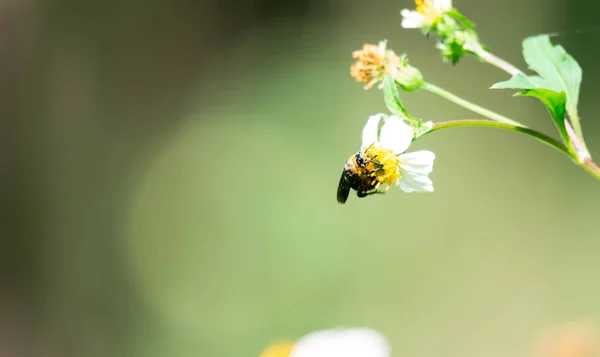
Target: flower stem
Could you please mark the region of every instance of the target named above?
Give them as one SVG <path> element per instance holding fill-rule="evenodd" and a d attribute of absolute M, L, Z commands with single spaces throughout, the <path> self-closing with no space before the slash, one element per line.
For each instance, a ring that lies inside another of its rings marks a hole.
<path fill-rule="evenodd" d="M 488 118 L 502 123 L 509 124 L 515 126 L 525 127 L 524 125 L 518 122 L 499 114 L 470 102 L 455 95 L 437 86 L 427 82 L 425 82 L 422 88 L 440 96 L 456 104 L 474 112 Z"/>
<path fill-rule="evenodd" d="M 557 140 L 535 130 L 517 125 L 496 122 L 491 120 L 481 119 L 465 119 L 463 120 L 457 120 L 435 123 L 430 130 L 420 135 L 419 137 L 440 130 L 453 127 L 493 127 L 518 132 L 532 137 L 543 143 L 548 145 L 572 158 L 580 166 L 597 179 L 600 180 L 600 167 L 589 158 L 584 159 L 583 162 L 579 162 L 577 155 L 572 152 L 562 143 Z"/>
<path fill-rule="evenodd" d="M 479 47 L 476 52 L 477 55 L 486 62 L 491 64 L 497 67 L 514 76 L 514 75 L 519 74 L 523 74 L 523 72 L 519 69 L 503 59 Z"/>
<path fill-rule="evenodd" d="M 585 170 L 599 180 L 600 180 L 600 167 L 589 158 L 585 160 L 584 161 L 581 165 Z"/>
<path fill-rule="evenodd" d="M 572 158 L 572 154 L 564 144 L 546 135 L 535 130 L 518 125 L 514 125 L 505 123 L 501 123 L 489 120 L 481 119 L 465 119 L 463 120 L 457 120 L 435 123 L 431 130 L 423 134 L 424 135 L 440 130 L 453 127 L 463 127 L 467 126 L 476 127 L 493 127 L 518 132 L 528 135 L 566 154 Z"/>

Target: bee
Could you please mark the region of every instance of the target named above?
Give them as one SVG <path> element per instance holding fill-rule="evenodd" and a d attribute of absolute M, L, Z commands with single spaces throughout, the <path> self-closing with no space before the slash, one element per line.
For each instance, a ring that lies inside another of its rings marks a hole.
<path fill-rule="evenodd" d="M 383 169 L 381 164 L 376 161 L 376 156 L 369 154 L 367 149 L 363 152 L 360 151 L 350 157 L 346 163 L 342 172 L 337 191 L 337 201 L 341 204 L 345 203 L 349 195 L 351 189 L 357 190 L 357 196 L 361 198 L 372 194 L 379 193 L 378 189 L 379 185 L 376 176 L 379 171 Z"/>

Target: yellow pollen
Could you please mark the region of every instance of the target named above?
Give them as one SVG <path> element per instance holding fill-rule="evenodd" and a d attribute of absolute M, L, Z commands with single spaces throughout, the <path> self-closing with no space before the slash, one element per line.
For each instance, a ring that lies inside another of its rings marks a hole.
<path fill-rule="evenodd" d="M 389 149 L 382 148 L 372 144 L 365 152 L 366 155 L 373 157 L 373 164 L 379 168 L 372 173 L 374 177 L 374 184 L 376 181 L 376 189 L 382 184 L 387 184 L 386 190 L 396 181 L 400 178 L 399 160 L 397 155 L 396 155 Z"/>
<path fill-rule="evenodd" d="M 294 346 L 293 342 L 284 341 L 286 342 L 281 342 L 270 345 L 260 353 L 259 357 L 289 357 Z"/>

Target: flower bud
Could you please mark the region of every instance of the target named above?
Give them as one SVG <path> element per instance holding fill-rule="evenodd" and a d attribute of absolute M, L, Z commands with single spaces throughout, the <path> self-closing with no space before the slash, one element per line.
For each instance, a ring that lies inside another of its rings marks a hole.
<path fill-rule="evenodd" d="M 417 90 L 421 88 L 424 84 L 423 76 L 420 71 L 416 68 L 408 64 L 408 60 L 403 57 L 400 64 L 397 68 L 392 74 L 396 83 L 404 90 L 409 92 Z"/>

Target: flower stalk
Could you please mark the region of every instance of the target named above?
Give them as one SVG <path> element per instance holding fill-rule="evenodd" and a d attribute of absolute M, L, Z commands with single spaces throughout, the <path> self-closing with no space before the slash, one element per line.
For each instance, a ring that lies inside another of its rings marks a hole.
<path fill-rule="evenodd" d="M 481 59 L 490 64 L 512 75 L 523 74 L 521 70 L 516 67 L 503 59 L 480 47 L 475 50 L 475 52 Z"/>
<path fill-rule="evenodd" d="M 460 120 L 454 120 L 436 123 L 434 123 L 432 129 L 423 133 L 421 136 L 444 129 L 455 127 L 492 127 L 521 133 L 532 137 L 539 141 L 552 147 L 572 157 L 572 155 L 568 148 L 562 143 L 555 139 L 535 130 L 523 126 L 497 122 L 495 121 L 484 119 L 464 119 Z"/>
<path fill-rule="evenodd" d="M 515 126 L 525 127 L 525 125 L 492 111 L 477 105 L 455 95 L 450 92 L 428 82 L 425 82 L 422 88 L 440 96 L 456 104 L 474 112 L 490 119 L 503 123 Z"/>
<path fill-rule="evenodd" d="M 589 158 L 584 160 L 584 162 L 580 164 L 586 171 L 599 180 L 600 180 L 600 168 L 596 163 L 591 160 L 591 158 Z"/>
<path fill-rule="evenodd" d="M 559 141 L 540 132 L 529 128 L 516 125 L 507 124 L 484 119 L 465 119 L 461 120 L 455 120 L 436 123 L 433 126 L 430 130 L 422 133 L 419 137 L 421 137 L 433 132 L 454 127 L 492 127 L 517 132 L 530 136 L 543 143 L 565 154 L 570 157 L 580 166 L 597 179 L 600 180 L 600 167 L 594 162 L 589 157 L 580 162 L 576 154 L 569 150 L 567 146 Z"/>

